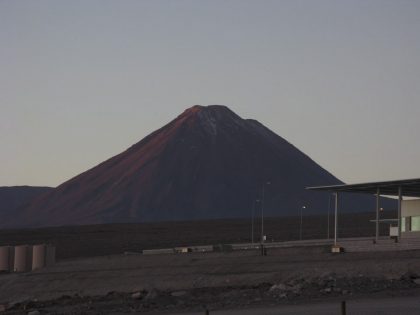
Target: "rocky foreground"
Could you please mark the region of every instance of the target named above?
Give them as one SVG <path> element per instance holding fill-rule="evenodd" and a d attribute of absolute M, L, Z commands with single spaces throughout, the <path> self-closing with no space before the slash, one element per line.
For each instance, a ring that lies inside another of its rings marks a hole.
<path fill-rule="evenodd" d="M 75 295 L 71 296 L 65 295 L 54 300 L 46 301 L 29 300 L 9 305 L 4 305 L 5 314 L 27 314 L 31 315 L 44 314 L 109 314 L 138 312 L 142 313 L 149 312 L 158 313 L 192 311 L 202 311 L 218 309 L 232 309 L 282 304 L 283 303 L 299 303 L 316 299 L 331 298 L 350 299 L 354 297 L 367 296 L 378 293 L 394 296 L 409 295 L 417 292 L 416 288 L 420 289 L 420 275 L 413 273 L 407 273 L 398 279 L 376 278 L 369 277 L 361 274 L 353 278 L 341 277 L 333 273 L 309 279 L 297 278 L 284 283 L 263 283 L 251 286 L 198 288 L 188 290 L 172 291 L 168 290 L 164 291 L 153 289 L 149 291 L 145 290 L 130 293 L 110 292 L 103 296 L 83 296 Z"/>
<path fill-rule="evenodd" d="M 66 260 L 51 268 L 27 274 L 0 275 L 0 310 L 5 314 L 111 314 L 138 313 L 170 314 L 194 311 L 200 314 L 206 311 L 250 308 L 328 300 L 349 300 L 362 297 L 420 296 L 420 275 L 414 271 L 420 270 L 420 251 L 330 254 L 323 247 L 280 249 L 269 251 L 268 256 L 260 256 L 258 251 L 245 251 L 225 253 L 199 253 L 147 256 L 142 255 L 126 256 L 107 256 L 88 259 Z"/>

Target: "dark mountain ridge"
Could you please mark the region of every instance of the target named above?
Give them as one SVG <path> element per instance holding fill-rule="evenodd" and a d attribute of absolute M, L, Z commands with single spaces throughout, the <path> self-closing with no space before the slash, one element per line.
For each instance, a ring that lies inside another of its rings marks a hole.
<path fill-rule="evenodd" d="M 53 189 L 54 188 L 48 187 L 24 186 L 5 186 L 0 188 L 0 222 L 7 222 L 12 217 L 17 214 L 18 209 L 36 197 Z"/>

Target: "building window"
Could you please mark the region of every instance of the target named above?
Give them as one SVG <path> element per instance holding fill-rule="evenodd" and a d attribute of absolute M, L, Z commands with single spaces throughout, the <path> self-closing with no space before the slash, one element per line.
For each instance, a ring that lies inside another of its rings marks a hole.
<path fill-rule="evenodd" d="M 401 230 L 402 232 L 406 232 L 406 217 L 402 217 L 401 222 Z"/>
<path fill-rule="evenodd" d="M 420 231 L 420 216 L 412 216 L 411 219 L 411 231 Z"/>

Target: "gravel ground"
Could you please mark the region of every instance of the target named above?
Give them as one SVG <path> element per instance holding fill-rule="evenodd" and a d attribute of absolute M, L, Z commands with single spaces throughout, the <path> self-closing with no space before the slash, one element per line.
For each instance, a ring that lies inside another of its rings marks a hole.
<path fill-rule="evenodd" d="M 43 314 L 121 314 L 133 312 L 150 313 L 204 312 L 205 307 L 212 311 L 217 310 L 309 303 L 307 301 L 331 299 L 350 299 L 373 296 L 400 296 L 418 294 L 420 286 L 419 276 L 415 272 L 420 269 L 420 251 L 330 254 L 325 247 L 300 247 L 300 248 L 269 249 L 268 256 L 260 256 L 258 251 L 251 250 L 226 253 L 197 253 L 145 256 L 141 255 L 119 255 L 63 260 L 54 266 L 30 273 L 0 275 L 0 303 L 9 308 L 4 314 L 27 314 L 35 310 Z"/>

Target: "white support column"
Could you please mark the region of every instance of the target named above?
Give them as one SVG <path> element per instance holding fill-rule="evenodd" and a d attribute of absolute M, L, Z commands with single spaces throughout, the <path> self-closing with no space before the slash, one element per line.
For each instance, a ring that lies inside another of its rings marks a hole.
<path fill-rule="evenodd" d="M 402 200 L 402 188 L 400 185 L 398 188 L 398 241 L 400 241 L 401 235 L 401 220 L 402 222 L 401 218 Z"/>
<path fill-rule="evenodd" d="M 338 215 L 337 217 L 338 211 L 338 192 L 335 192 L 335 209 L 334 226 L 334 245 L 337 245 L 337 238 L 338 230 L 337 232 L 338 224 Z"/>
<path fill-rule="evenodd" d="M 380 189 L 378 186 L 376 194 L 376 216 L 375 233 L 375 241 L 377 244 L 379 237 L 379 203 L 380 193 Z"/>

